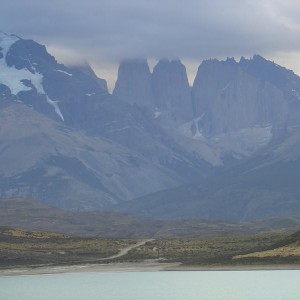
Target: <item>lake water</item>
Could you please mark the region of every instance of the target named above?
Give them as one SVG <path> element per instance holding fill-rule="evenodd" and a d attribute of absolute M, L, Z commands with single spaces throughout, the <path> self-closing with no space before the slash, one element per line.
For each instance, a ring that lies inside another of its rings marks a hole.
<path fill-rule="evenodd" d="M 300 300 L 300 271 L 290 271 L 193 271 L 187 272 L 183 271 L 177 272 L 113 272 L 77 273 L 46 275 L 36 275 L 5 277 L 0 277 L 0 300 L 7 300 L 257 300 Z"/>

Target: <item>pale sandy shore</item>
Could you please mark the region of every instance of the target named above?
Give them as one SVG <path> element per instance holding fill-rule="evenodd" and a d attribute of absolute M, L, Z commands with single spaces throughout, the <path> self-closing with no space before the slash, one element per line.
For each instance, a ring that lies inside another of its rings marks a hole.
<path fill-rule="evenodd" d="M 180 265 L 174 268 L 170 267 L 166 270 L 171 271 L 223 271 L 256 271 L 261 270 L 261 271 L 282 270 L 300 270 L 300 265 L 293 265 L 289 264 L 291 265 L 250 265 L 228 266 L 188 266 Z"/>
<path fill-rule="evenodd" d="M 0 276 L 6 276 L 27 275 L 50 274 L 70 273 L 87 272 L 142 272 L 161 271 L 168 270 L 168 268 L 176 268 L 180 266 L 180 263 L 160 263 L 156 261 L 143 261 L 145 262 L 129 263 L 119 263 L 97 264 L 85 264 L 81 265 L 59 266 L 48 266 L 28 267 L 18 268 L 4 269 L 0 270 Z"/>
<path fill-rule="evenodd" d="M 98 264 L 75 265 L 67 266 L 46 266 L 22 268 L 16 268 L 0 270 L 0 276 L 36 275 L 47 274 L 77 273 L 82 272 L 144 272 L 167 271 L 248 271 L 263 270 L 267 271 L 276 270 L 300 270 L 300 265 L 264 265 L 248 266 L 250 265 L 242 266 L 185 266 L 180 263 L 162 263 L 155 261 L 143 261 L 145 262 L 131 263 L 120 263 Z"/>

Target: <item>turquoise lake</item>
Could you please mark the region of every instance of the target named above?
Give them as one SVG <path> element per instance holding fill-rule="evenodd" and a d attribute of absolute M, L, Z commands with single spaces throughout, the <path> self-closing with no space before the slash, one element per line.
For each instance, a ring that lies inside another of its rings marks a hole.
<path fill-rule="evenodd" d="M 212 271 L 148 272 L 105 272 L 83 273 L 74 273 L 47 275 L 36 275 L 0 277 L 0 300 L 7 300 L 168 300 L 264 300 L 300 300 L 300 271 L 291 270 L 285 271 Z"/>

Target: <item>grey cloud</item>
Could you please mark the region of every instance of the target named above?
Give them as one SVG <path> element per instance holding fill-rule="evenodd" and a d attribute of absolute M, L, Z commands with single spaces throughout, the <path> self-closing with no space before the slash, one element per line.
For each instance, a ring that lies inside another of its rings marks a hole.
<path fill-rule="evenodd" d="M 32 0 L 11 0 L 1 4 L 0 19 L 0 28 L 4 31 L 18 34 L 25 38 L 29 37 L 57 47 L 71 48 L 91 59 L 117 60 L 130 57 L 150 57 L 154 58 L 169 57 L 179 57 L 191 59 L 201 59 L 211 57 L 246 55 L 257 53 L 266 54 L 285 51 L 300 51 L 299 27 L 300 13 L 300 7 L 297 1 L 287 0 L 285 2 L 277 0 L 178 0 L 97 0 L 88 0 L 84 1 L 72 0 L 54 0 L 50 1 Z"/>

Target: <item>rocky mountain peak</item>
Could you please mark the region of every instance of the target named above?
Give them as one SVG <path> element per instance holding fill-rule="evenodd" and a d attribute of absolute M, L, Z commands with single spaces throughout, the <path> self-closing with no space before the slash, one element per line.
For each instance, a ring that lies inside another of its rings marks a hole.
<path fill-rule="evenodd" d="M 192 110 L 191 91 L 188 80 L 185 66 L 181 62 L 180 60 L 173 60 L 161 59 L 154 68 L 152 76 L 153 92 L 155 98 L 155 102 L 158 110 L 162 111 L 178 124 L 185 122 L 192 119 Z"/>
<path fill-rule="evenodd" d="M 0 39 L 0 45 L 2 57 L 0 60 L 0 83 L 10 91 L 10 95 L 14 97 L 18 101 L 31 105 L 37 106 L 40 110 L 47 111 L 53 117 L 57 117 L 63 121 L 64 119 L 63 115 L 59 107 L 58 103 L 48 96 L 44 88 L 43 66 L 45 61 L 47 65 L 56 63 L 55 59 L 47 53 L 45 47 L 30 40 L 24 40 L 13 35 L 8 35 L 1 32 Z"/>
<path fill-rule="evenodd" d="M 271 83 L 280 89 L 286 90 L 288 93 L 292 90 L 300 90 L 300 79 L 294 72 L 283 67 L 277 64 L 272 61 L 267 60 L 259 55 L 254 55 L 253 58 L 247 59 L 244 58 L 240 60 L 239 66 L 248 73 L 255 77 L 260 78 L 260 79 Z"/>
<path fill-rule="evenodd" d="M 53 65 L 57 64 L 55 58 L 48 53 L 45 46 L 39 44 L 32 40 L 19 39 L 11 46 L 9 52 L 7 53 L 6 60 L 8 67 L 14 67 L 19 70 L 25 68 L 31 72 L 31 73 L 35 73 L 36 71 L 41 72 Z"/>
<path fill-rule="evenodd" d="M 74 68 L 67 67 L 57 62 L 54 57 L 47 52 L 46 47 L 32 40 L 27 40 L 11 35 L 1 33 L 0 36 L 0 61 L 0 82 L 2 86 L 1 90 L 5 90 L 6 97 L 25 104 L 46 115 L 56 120 L 64 121 L 69 124 L 77 124 L 86 118 L 85 112 L 87 100 L 108 94 L 107 89 L 106 82 L 98 78 L 90 67 L 85 67 L 85 71 Z"/>
<path fill-rule="evenodd" d="M 185 66 L 178 60 L 161 59 L 154 68 L 152 75 L 146 60 L 137 59 L 135 60 L 125 60 L 120 63 L 118 74 L 118 79 L 113 94 L 121 100 L 125 101 L 131 104 L 137 104 L 141 106 L 148 107 L 153 114 L 154 112 L 154 117 L 160 119 L 162 126 L 173 127 L 193 119 L 191 95 L 191 89 L 189 85 Z"/>
<path fill-rule="evenodd" d="M 243 129 L 256 128 L 277 127 L 284 123 L 288 122 L 290 109 L 289 108 L 291 102 L 285 93 L 286 85 L 284 81 L 291 75 L 289 71 L 257 55 L 248 60 L 244 58 L 238 63 L 228 65 L 226 62 L 215 62 L 211 65 L 207 63 L 200 67 L 193 88 L 193 98 L 198 116 L 206 115 L 201 119 L 203 132 L 207 135 L 218 135 L 230 132 L 236 132 Z"/>
<path fill-rule="evenodd" d="M 101 89 L 108 93 L 108 88 L 106 80 L 98 77 L 88 62 L 83 63 L 85 64 L 74 66 L 71 68 L 79 71 L 86 75 L 90 78 L 98 83 Z"/>
<path fill-rule="evenodd" d="M 125 101 L 131 104 L 138 104 L 142 106 L 153 107 L 153 95 L 151 79 L 151 73 L 146 59 L 129 59 L 121 62 L 118 71 L 118 77 L 113 94 L 121 100 Z"/>
<path fill-rule="evenodd" d="M 206 118 L 210 118 L 211 112 L 219 106 L 215 103 L 215 99 L 220 97 L 226 93 L 231 84 L 238 76 L 238 65 L 235 61 L 231 59 L 227 59 L 226 61 L 221 61 L 214 59 L 204 60 L 199 67 L 192 89 L 193 106 L 195 110 L 194 113 L 197 118 L 205 114 Z M 209 134 L 213 133 L 214 120 L 210 120 L 210 123 L 203 124 L 204 133 Z M 223 104 L 222 100 L 219 101 Z M 221 115 L 223 113 L 220 111 Z M 221 109 L 221 105 L 219 108 Z"/>

